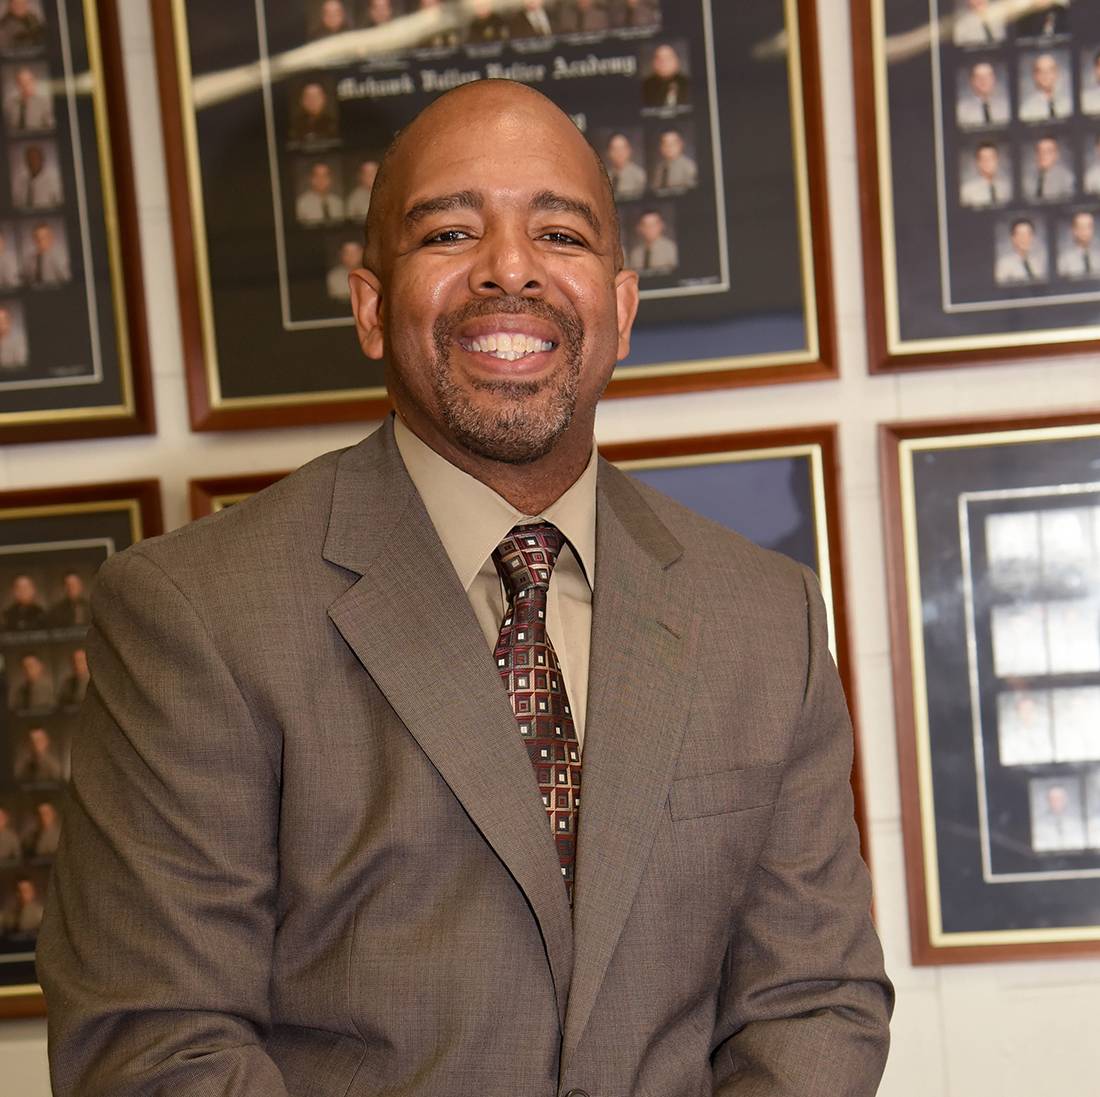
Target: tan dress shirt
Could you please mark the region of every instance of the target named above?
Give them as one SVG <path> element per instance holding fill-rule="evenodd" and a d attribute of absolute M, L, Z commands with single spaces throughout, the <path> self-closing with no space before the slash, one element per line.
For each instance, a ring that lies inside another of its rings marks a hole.
<path fill-rule="evenodd" d="M 506 604 L 504 590 L 490 555 L 503 537 L 517 524 L 543 520 L 554 523 L 567 539 L 553 573 L 548 593 L 547 630 L 559 661 L 573 713 L 578 740 L 583 750 L 592 622 L 592 582 L 595 572 L 596 485 L 597 457 L 595 446 L 584 472 L 568 490 L 538 516 L 525 516 L 489 487 L 451 464 L 427 445 L 396 417 L 395 434 L 397 448 L 472 605 L 491 652 L 495 648 Z"/>

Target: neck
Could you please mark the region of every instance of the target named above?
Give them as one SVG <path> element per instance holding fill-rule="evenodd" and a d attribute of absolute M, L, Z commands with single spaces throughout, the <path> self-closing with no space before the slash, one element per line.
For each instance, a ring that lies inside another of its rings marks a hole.
<path fill-rule="evenodd" d="M 537 515 L 561 497 L 577 480 L 588 466 L 593 446 L 594 413 L 576 417 L 548 454 L 524 465 L 497 461 L 472 452 L 443 434 L 422 416 L 398 409 L 404 424 L 425 443 L 452 464 L 489 487 L 524 515 Z"/>

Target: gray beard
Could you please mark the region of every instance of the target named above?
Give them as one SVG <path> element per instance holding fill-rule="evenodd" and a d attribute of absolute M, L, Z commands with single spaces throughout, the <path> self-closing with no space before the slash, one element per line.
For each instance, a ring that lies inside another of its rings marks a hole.
<path fill-rule="evenodd" d="M 540 300 L 510 297 L 473 302 L 456 312 L 439 318 L 434 326 L 435 357 L 432 364 L 432 385 L 439 407 L 453 439 L 470 452 L 493 461 L 517 465 L 532 463 L 549 453 L 573 421 L 583 358 L 584 330 L 578 318 Z M 507 380 L 477 382 L 477 391 L 498 396 L 500 404 L 488 409 L 477 406 L 453 381 L 451 357 L 454 330 L 463 322 L 481 315 L 514 314 L 532 314 L 555 322 L 562 333 L 562 348 L 566 356 L 566 367 L 543 381 Z"/>

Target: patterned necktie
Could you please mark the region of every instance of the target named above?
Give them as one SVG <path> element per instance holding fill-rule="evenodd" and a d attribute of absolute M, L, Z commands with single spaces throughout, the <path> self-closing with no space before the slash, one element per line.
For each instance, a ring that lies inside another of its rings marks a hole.
<path fill-rule="evenodd" d="M 576 828 L 580 803 L 581 767 L 580 748 L 558 660 L 546 630 L 547 594 L 553 569 L 565 539 L 559 530 L 549 522 L 516 526 L 494 551 L 492 557 L 509 599 L 494 653 L 495 662 L 508 692 L 521 737 L 526 745 L 547 814 L 570 903 L 573 897 Z"/>

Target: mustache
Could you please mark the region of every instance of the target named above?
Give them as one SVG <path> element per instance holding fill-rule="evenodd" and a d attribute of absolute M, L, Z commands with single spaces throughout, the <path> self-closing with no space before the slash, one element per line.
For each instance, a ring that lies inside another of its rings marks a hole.
<path fill-rule="evenodd" d="M 506 295 L 499 297 L 474 299 L 457 309 L 438 317 L 433 325 L 433 336 L 438 349 L 445 351 L 456 328 L 470 320 L 492 315 L 529 315 L 555 324 L 560 332 L 567 349 L 578 353 L 584 339 L 584 327 L 576 314 L 557 307 L 542 299 Z"/>

